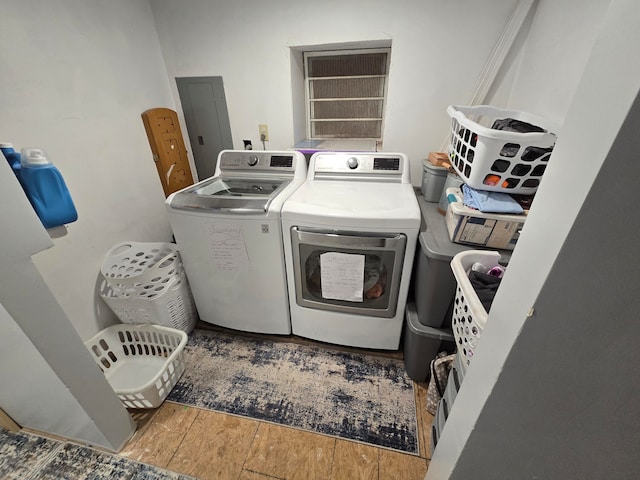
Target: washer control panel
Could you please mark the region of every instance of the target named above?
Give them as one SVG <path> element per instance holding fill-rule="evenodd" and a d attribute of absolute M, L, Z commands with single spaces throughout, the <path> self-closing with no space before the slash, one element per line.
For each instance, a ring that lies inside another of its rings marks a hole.
<path fill-rule="evenodd" d="M 244 170 L 293 171 L 296 166 L 296 152 L 266 152 L 244 151 L 222 151 L 219 156 L 219 167 L 221 171 L 236 170 Z"/>

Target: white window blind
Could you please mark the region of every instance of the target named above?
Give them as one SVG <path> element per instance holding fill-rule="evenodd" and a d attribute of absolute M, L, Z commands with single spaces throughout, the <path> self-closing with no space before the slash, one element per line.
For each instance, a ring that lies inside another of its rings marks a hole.
<path fill-rule="evenodd" d="M 322 52 L 305 52 L 305 64 L 308 137 L 313 139 L 332 138 L 361 138 L 382 139 L 382 128 L 388 72 L 389 56 L 390 49 Z"/>

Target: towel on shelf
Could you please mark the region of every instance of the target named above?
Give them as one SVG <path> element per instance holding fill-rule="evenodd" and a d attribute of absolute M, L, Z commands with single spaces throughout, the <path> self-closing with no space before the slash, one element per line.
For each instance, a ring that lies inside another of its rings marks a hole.
<path fill-rule="evenodd" d="M 524 211 L 520 204 L 508 194 L 499 192 L 477 190 L 465 184 L 462 187 L 462 192 L 464 197 L 463 204 L 468 207 L 478 210 L 484 213 L 505 213 L 520 214 Z"/>

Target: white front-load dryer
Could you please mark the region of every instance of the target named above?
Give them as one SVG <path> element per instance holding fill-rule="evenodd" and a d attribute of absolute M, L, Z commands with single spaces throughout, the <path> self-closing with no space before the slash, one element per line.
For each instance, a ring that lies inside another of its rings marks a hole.
<path fill-rule="evenodd" d="M 290 196 L 281 210 L 293 334 L 329 343 L 366 348 L 398 350 L 405 314 L 405 308 L 421 216 L 415 193 L 410 181 L 408 158 L 401 153 L 353 153 L 319 152 L 311 156 L 307 181 Z"/>
<path fill-rule="evenodd" d="M 166 201 L 169 219 L 182 259 L 200 318 L 204 322 L 242 331 L 273 334 L 290 334 L 291 330 L 280 214 L 283 203 L 305 180 L 307 170 L 305 157 L 297 151 L 266 151 L 224 150 L 219 155 L 214 176 L 169 196 Z"/>

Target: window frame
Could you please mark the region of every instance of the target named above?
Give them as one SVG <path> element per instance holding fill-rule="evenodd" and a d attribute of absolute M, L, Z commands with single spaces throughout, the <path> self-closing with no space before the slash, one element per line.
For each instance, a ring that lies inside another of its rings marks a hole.
<path fill-rule="evenodd" d="M 391 47 L 378 47 L 376 48 L 338 49 L 329 50 L 303 51 L 304 81 L 306 138 L 312 140 L 317 140 L 338 139 L 342 138 L 351 139 L 363 139 L 374 140 L 381 143 L 384 135 L 384 123 L 387 100 L 389 77 L 389 71 L 391 55 Z M 319 101 L 327 102 L 330 101 L 348 101 L 352 99 L 354 100 L 382 100 L 381 116 L 378 118 L 357 118 L 313 119 L 317 122 L 364 121 L 380 121 L 380 137 L 350 137 L 328 136 L 316 137 L 312 136 L 312 103 Z M 345 56 L 363 54 L 369 54 L 372 53 L 382 53 L 386 54 L 385 75 L 363 75 L 328 77 L 309 77 L 309 65 L 308 58 L 312 57 L 329 56 Z M 311 82 L 315 79 L 343 79 L 366 78 L 380 78 L 384 77 L 383 92 L 383 97 L 356 97 L 315 100 L 310 98 L 311 86 Z"/>

